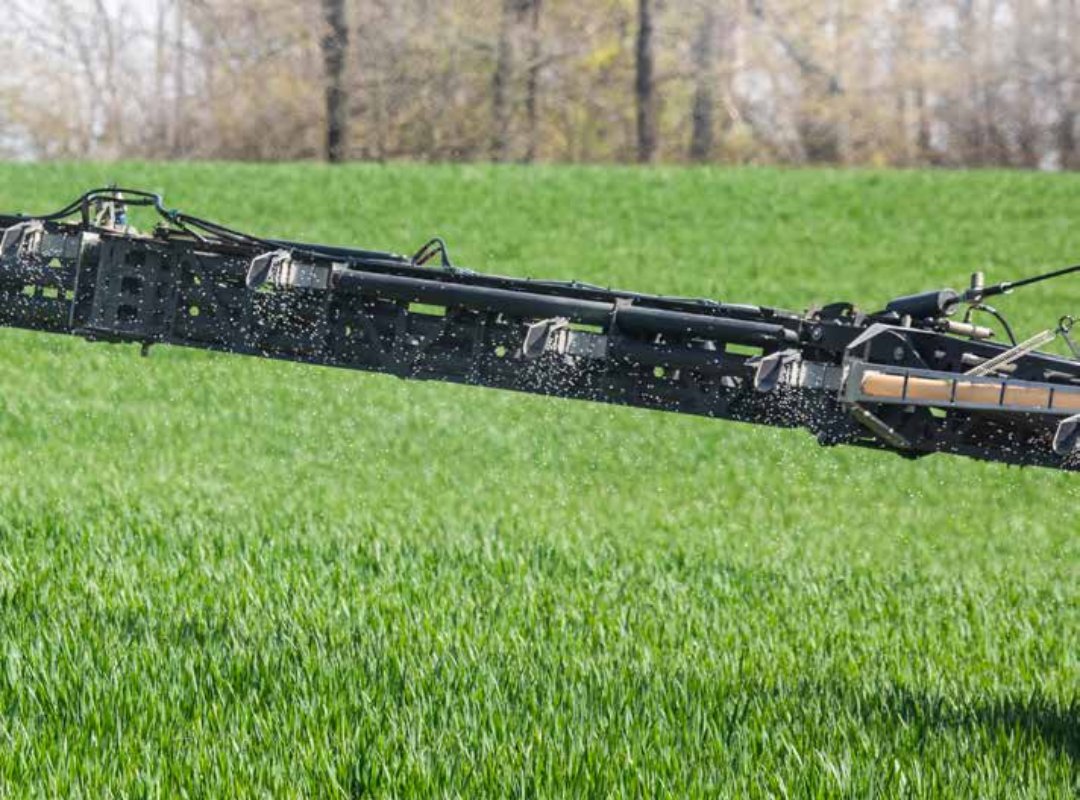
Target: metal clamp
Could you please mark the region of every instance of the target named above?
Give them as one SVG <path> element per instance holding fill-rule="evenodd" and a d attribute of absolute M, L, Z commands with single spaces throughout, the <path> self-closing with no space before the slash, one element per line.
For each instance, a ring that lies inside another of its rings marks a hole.
<path fill-rule="evenodd" d="M 33 252 L 40 244 L 44 234 L 44 223 L 38 220 L 33 220 L 17 224 L 6 229 L 0 242 L 0 258 L 16 258 L 25 253 Z"/>
<path fill-rule="evenodd" d="M 263 254 L 253 259 L 247 273 L 246 284 L 249 289 L 258 289 L 269 280 L 276 288 L 316 289 L 329 289 L 332 267 L 313 263 L 296 261 L 288 251 L 279 250 Z"/>
<path fill-rule="evenodd" d="M 1080 414 L 1061 421 L 1058 426 L 1052 444 L 1054 452 L 1061 456 L 1068 456 L 1080 451 Z"/>
<path fill-rule="evenodd" d="M 791 349 L 774 352 L 769 355 L 750 360 L 746 365 L 755 367 L 753 382 L 754 390 L 760 393 L 768 393 L 774 390 L 780 382 L 785 368 L 801 361 L 801 355 L 798 351 Z"/>
<path fill-rule="evenodd" d="M 521 357 L 526 360 L 533 360 L 539 357 L 547 350 L 549 341 L 554 333 L 569 327 L 569 319 L 560 317 L 539 321 L 529 325 L 527 332 L 522 344 Z"/>
<path fill-rule="evenodd" d="M 269 279 L 276 279 L 277 273 L 283 268 L 288 266 L 292 260 L 291 252 L 285 250 L 277 250 L 264 253 L 252 259 L 246 277 L 246 285 L 248 289 L 258 289 Z"/>

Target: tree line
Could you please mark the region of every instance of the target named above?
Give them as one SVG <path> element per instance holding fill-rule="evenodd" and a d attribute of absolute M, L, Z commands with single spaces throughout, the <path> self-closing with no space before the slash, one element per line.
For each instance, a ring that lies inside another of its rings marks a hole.
<path fill-rule="evenodd" d="M 438 161 L 681 162 L 983 166 L 1072 169 L 1080 163 L 1077 138 L 1080 0 L 594 0 L 139 0 L 8 0 L 12 7 L 0 36 L 7 58 L 0 84 L 0 149 L 7 157 L 378 161 L 405 159 Z"/>

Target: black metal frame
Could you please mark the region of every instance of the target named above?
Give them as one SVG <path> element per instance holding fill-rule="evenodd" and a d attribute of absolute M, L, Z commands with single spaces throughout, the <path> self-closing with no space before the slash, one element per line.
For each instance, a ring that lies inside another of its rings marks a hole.
<path fill-rule="evenodd" d="M 391 374 L 403 378 L 446 381 L 663 410 L 775 426 L 809 428 L 823 444 L 848 444 L 896 451 L 908 457 L 947 452 L 1015 464 L 1080 469 L 1076 453 L 1055 443 L 1062 417 L 1051 409 L 932 409 L 914 405 L 862 403 L 856 409 L 844 397 L 843 384 L 853 362 L 959 374 L 1009 349 L 974 331 L 967 337 L 942 332 L 945 319 L 964 297 L 941 291 L 895 301 L 877 314 L 863 315 L 843 303 L 802 315 L 775 309 L 610 290 L 584 284 L 512 279 L 453 268 L 439 239 L 411 258 L 384 252 L 261 239 L 165 208 L 156 195 L 108 190 L 92 191 L 56 215 L 0 217 L 5 245 L 0 252 L 0 325 L 81 336 L 93 340 L 177 345 Z M 1080 391 L 1080 361 L 1029 352 L 1011 362 L 1002 381 Z M 154 206 L 166 221 L 148 236 L 115 223 L 127 214 L 110 213 L 109 224 L 96 224 L 93 210 L 111 203 Z M 441 269 L 421 265 L 436 253 L 443 257 Z M 981 288 L 972 304 L 995 292 Z"/>

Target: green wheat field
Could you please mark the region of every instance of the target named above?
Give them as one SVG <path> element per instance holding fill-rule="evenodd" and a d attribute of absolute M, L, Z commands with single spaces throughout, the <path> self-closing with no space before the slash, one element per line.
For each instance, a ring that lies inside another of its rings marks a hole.
<path fill-rule="evenodd" d="M 820 448 L 804 433 L 164 347 L 141 359 L 135 348 L 5 330 L 0 341 L 0 798 L 499 797 L 1074 797 L 1080 790 L 1080 476 L 934 457 L 914 462 L 872 452 Z M 846 299 L 873 311 L 894 296 L 946 285 L 962 288 L 975 268 L 1000 281 L 1080 261 L 1080 177 L 1037 174 L 433 166 L 124 165 L 0 166 L 0 210 L 55 210 L 89 187 L 114 182 L 165 192 L 167 204 L 261 234 L 408 251 L 438 232 L 459 264 L 503 274 L 583 280 L 632 289 L 801 308 Z M 1080 310 L 1080 281 L 1064 281 L 1005 298 L 997 305 L 1028 335 Z"/>

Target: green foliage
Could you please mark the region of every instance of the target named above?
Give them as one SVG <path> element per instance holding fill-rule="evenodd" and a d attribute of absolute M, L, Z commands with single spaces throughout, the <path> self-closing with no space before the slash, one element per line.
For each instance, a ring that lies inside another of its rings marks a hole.
<path fill-rule="evenodd" d="M 1078 477 L 936 457 L 916 462 L 874 453 L 818 449 L 807 434 L 167 348 L 140 360 L 135 348 L 3 330 L 0 356 L 0 797 L 464 796 L 729 797 L 1067 797 L 1077 792 L 1080 748 Z M 264 234 L 409 250 L 435 231 L 447 236 L 457 261 L 480 269 L 796 307 L 845 298 L 876 307 L 892 296 L 964 280 L 977 267 L 999 280 L 1062 264 L 1080 252 L 1080 179 L 1037 175 L 443 167 L 278 167 L 121 165 L 0 168 L 0 209 L 48 210 L 93 184 L 117 182 L 168 190 L 168 203 Z M 1027 332 L 1080 308 L 1080 285 L 1073 281 L 1002 300 Z"/>

